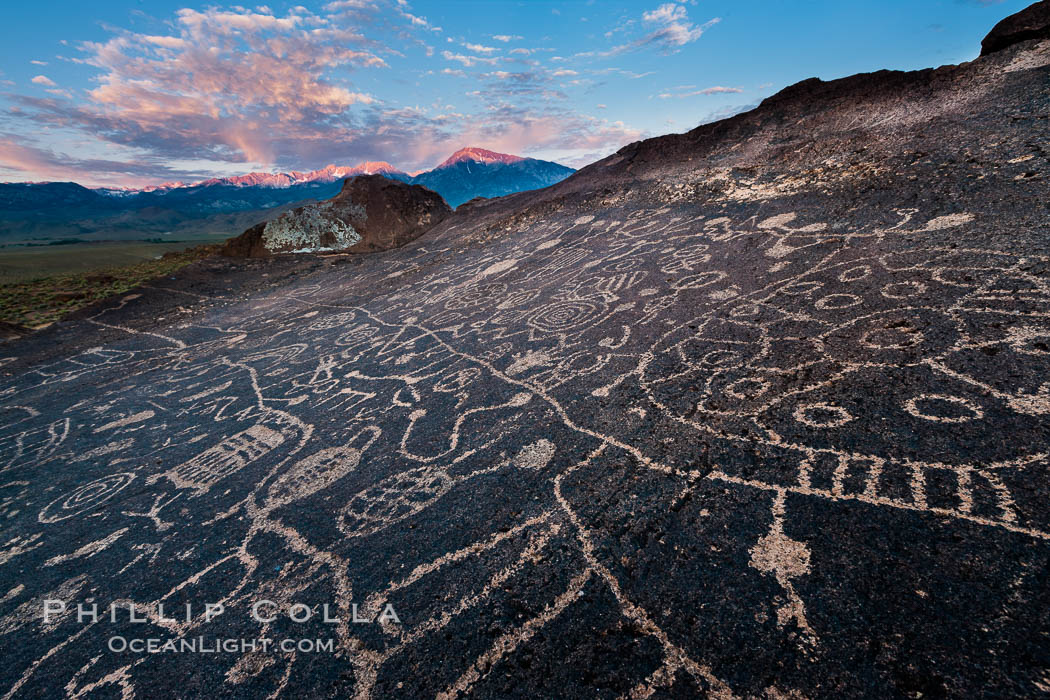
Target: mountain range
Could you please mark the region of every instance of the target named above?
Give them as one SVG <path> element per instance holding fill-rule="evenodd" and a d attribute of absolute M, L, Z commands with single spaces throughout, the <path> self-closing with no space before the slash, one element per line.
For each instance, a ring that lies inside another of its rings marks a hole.
<path fill-rule="evenodd" d="M 469 147 L 458 150 L 432 170 L 409 174 L 386 162 L 366 162 L 353 166 L 330 165 L 310 172 L 265 173 L 257 172 L 190 183 L 174 182 L 140 189 L 120 188 L 89 188 L 70 182 L 26 183 L 0 183 L 0 242 L 71 238 L 86 240 L 113 240 L 163 236 L 176 240 L 230 235 L 296 206 L 337 195 L 346 177 L 378 174 L 410 184 L 419 184 L 440 194 L 452 208 L 477 197 L 491 198 L 552 185 L 574 173 L 574 169 L 552 162 Z"/>

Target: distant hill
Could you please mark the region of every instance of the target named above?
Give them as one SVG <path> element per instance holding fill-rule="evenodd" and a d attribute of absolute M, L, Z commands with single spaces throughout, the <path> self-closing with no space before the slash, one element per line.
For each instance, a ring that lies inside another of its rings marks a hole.
<path fill-rule="evenodd" d="M 469 147 L 458 150 L 433 170 L 410 175 L 385 162 L 366 162 L 352 167 L 331 165 L 311 172 L 257 173 L 205 180 L 197 183 L 169 183 L 137 190 L 113 188 L 90 189 L 74 183 L 0 183 L 0 243 L 74 236 L 89 240 L 112 239 L 138 239 L 162 236 L 177 240 L 231 235 L 286 210 L 337 195 L 345 178 L 374 174 L 426 187 L 441 195 L 452 208 L 477 197 L 490 198 L 545 187 L 563 180 L 576 171 L 556 163 Z"/>
<path fill-rule="evenodd" d="M 119 204 L 103 194 L 72 182 L 48 182 L 46 183 L 0 183 L 0 212 L 6 213 L 11 212 L 25 213 L 34 212 L 46 213 L 50 207 L 72 207 L 76 209 L 93 209 L 102 210 L 119 208 Z"/>

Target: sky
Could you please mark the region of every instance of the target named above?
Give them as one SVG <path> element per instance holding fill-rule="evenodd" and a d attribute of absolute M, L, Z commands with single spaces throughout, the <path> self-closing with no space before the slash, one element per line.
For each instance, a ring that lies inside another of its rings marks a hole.
<path fill-rule="evenodd" d="M 0 181 L 75 181 L 88 186 L 141 186 L 250 172 L 302 171 L 382 160 L 408 172 L 431 168 L 460 147 L 474 146 L 581 167 L 639 139 L 688 129 L 751 108 L 783 87 L 813 76 L 826 80 L 883 68 L 909 70 L 974 59 L 981 39 L 998 20 L 1027 6 L 1027 0 L 687 0 L 675 2 L 648 0 L 332 0 L 303 4 L 233 5 L 164 0 L 5 2 L 0 14 Z"/>

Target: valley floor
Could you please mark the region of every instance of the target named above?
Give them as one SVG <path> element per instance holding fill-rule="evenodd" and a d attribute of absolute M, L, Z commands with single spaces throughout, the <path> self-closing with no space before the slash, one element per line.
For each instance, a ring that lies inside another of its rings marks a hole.
<path fill-rule="evenodd" d="M 170 243 L 160 243 L 141 241 L 125 241 L 55 244 L 51 243 L 39 245 L 7 245 L 0 248 L 0 285 L 71 274 L 89 273 L 151 261 L 158 260 L 166 253 L 183 251 L 210 242 L 205 239 Z M 225 238 L 216 238 L 211 242 L 221 242 Z"/>
<path fill-rule="evenodd" d="M 0 322 L 28 328 L 37 328 L 54 322 L 97 301 L 123 293 L 155 278 L 167 275 L 212 252 L 212 247 L 186 244 L 113 243 L 109 244 L 73 244 L 0 250 Z"/>

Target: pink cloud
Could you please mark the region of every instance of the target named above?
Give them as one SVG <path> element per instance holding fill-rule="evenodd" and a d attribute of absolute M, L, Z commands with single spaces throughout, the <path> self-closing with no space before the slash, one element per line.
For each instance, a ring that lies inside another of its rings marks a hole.
<path fill-rule="evenodd" d="M 472 111 L 444 105 L 432 111 L 393 107 L 347 81 L 355 72 L 386 68 L 386 58 L 398 54 L 367 34 L 370 27 L 397 21 L 398 40 L 412 41 L 410 32 L 436 29 L 413 20 L 406 3 L 395 0 L 338 0 L 327 5 L 331 14 L 314 14 L 300 6 L 278 16 L 263 8 L 179 10 L 168 34 L 116 31 L 108 41 L 80 43 L 83 55 L 76 61 L 99 71 L 93 88 L 75 97 L 52 84 L 51 96 L 12 95 L 18 107 L 10 113 L 32 124 L 32 134 L 43 124 L 94 144 L 86 150 L 107 153 L 111 144 L 137 155 L 126 162 L 79 158 L 5 144 L 0 156 L 8 170 L 26 173 L 29 179 L 74 179 L 89 184 L 110 184 L 122 177 L 141 183 L 150 171 L 156 174 L 152 182 L 191 178 L 172 173 L 166 162 L 214 162 L 219 169 L 243 162 L 247 167 L 309 170 L 332 162 L 351 165 L 364 160 L 386 160 L 408 171 L 432 166 L 466 143 L 518 154 L 608 152 L 640 137 L 638 130 L 577 113 L 564 105 L 565 96 L 552 86 L 552 75 L 537 66 L 517 73 L 492 69 L 506 61 L 495 56 L 442 53 L 454 65 L 440 72 L 488 82 L 486 89 L 475 91 L 481 105 Z M 553 75 L 566 78 L 574 74 L 566 69 Z M 490 70 L 479 76 L 470 68 Z"/>
<path fill-rule="evenodd" d="M 199 179 L 202 173 L 191 171 L 183 171 L 144 161 L 119 161 L 103 159 L 81 159 L 24 143 L 24 139 L 0 135 L 0 177 L 5 178 L 53 181 L 75 181 L 92 185 L 139 186 L 156 183 L 157 178 L 192 180 Z"/>

